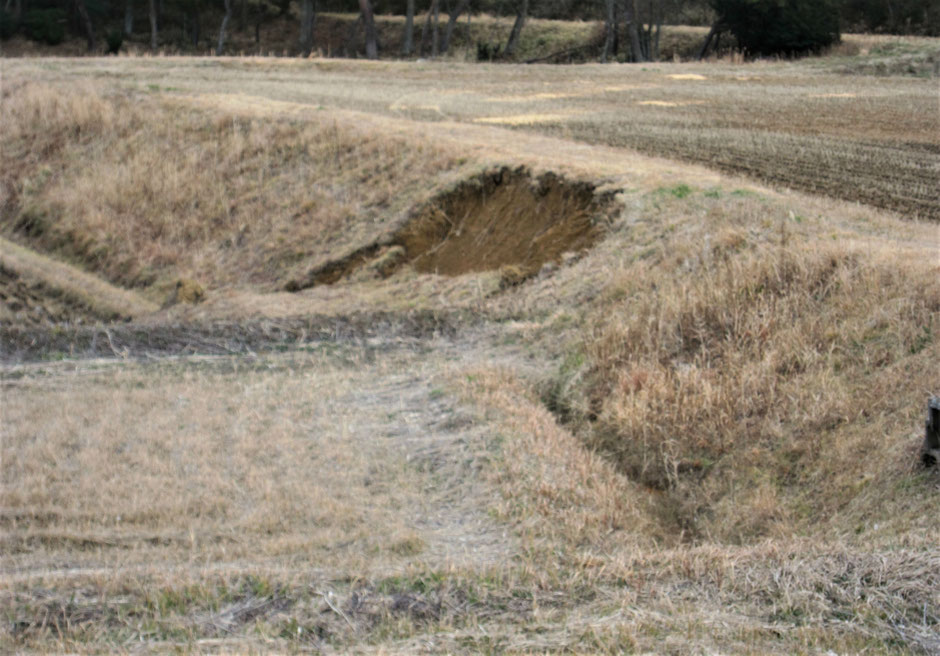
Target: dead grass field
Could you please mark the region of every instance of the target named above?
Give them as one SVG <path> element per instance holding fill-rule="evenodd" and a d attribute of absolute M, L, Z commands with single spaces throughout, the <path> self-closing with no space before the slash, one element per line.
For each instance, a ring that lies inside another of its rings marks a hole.
<path fill-rule="evenodd" d="M 695 65 L 542 67 L 311 60 L 148 58 L 3 60 L 0 211 L 4 346 L 0 354 L 0 603 L 5 621 L 0 644 L 9 651 L 183 651 L 813 653 L 935 653 L 940 647 L 940 526 L 935 510 L 940 478 L 918 464 L 925 398 L 940 391 L 940 235 L 936 224 L 937 126 L 933 81 L 914 77 L 849 76 L 836 70 L 871 55 L 860 51 L 817 62 Z M 179 279 L 194 279 L 207 289 L 203 302 L 158 308 Z M 126 325 L 102 323 L 108 310 L 134 319 Z"/>
<path fill-rule="evenodd" d="M 635 149 L 648 154 L 700 163 L 730 173 L 748 175 L 780 188 L 791 188 L 869 204 L 920 218 L 937 220 L 935 187 L 940 179 L 935 81 L 930 77 L 858 75 L 846 72 L 847 61 L 867 62 L 871 55 L 833 58 L 831 63 L 757 63 L 737 66 L 722 62 L 676 66 L 587 65 L 579 67 L 475 65 L 447 63 L 352 62 L 339 60 L 276 60 L 268 59 L 192 60 L 165 58 L 21 61 L 15 64 L 51 82 L 76 69 L 93 78 L 128 80 L 121 87 L 143 91 L 169 90 L 171 95 L 211 94 L 233 100 L 253 96 L 317 107 L 347 109 L 420 121 L 483 122 L 604 145 Z M 913 52 L 932 52 L 931 45 L 911 41 Z"/>

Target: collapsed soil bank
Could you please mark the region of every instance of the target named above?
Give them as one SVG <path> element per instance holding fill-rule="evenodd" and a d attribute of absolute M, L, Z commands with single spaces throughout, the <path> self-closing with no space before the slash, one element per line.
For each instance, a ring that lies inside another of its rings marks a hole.
<path fill-rule="evenodd" d="M 566 253 L 576 253 L 591 247 L 601 235 L 599 221 L 612 206 L 612 193 L 598 193 L 593 183 L 571 181 L 550 172 L 534 178 L 526 168 L 503 168 L 478 175 L 441 194 L 419 210 L 396 232 L 342 258 L 315 267 L 302 278 L 289 281 L 285 289 L 293 291 L 347 279 L 385 278 L 407 264 L 418 272 L 452 276 L 513 266 L 516 276 L 523 278 L 537 273 L 545 263 L 561 261 Z"/>

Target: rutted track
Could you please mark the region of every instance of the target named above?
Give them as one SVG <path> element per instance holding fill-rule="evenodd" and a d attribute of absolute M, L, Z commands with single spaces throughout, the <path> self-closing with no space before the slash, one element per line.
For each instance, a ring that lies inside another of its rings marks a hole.
<path fill-rule="evenodd" d="M 901 144 L 855 141 L 822 136 L 809 136 L 735 129 L 697 129 L 689 127 L 663 126 L 615 121 L 600 134 L 595 122 L 571 122 L 538 128 L 590 142 L 632 148 L 650 155 L 668 157 L 708 166 L 733 175 L 745 175 L 770 184 L 862 203 L 903 213 L 909 217 L 940 221 L 940 205 L 937 201 L 937 189 L 940 184 L 940 146 L 928 144 Z"/>
<path fill-rule="evenodd" d="M 412 339 L 418 341 L 437 335 L 454 335 L 459 326 L 465 327 L 475 322 L 473 316 L 463 313 L 422 311 L 407 313 L 358 313 L 342 316 L 316 316 L 292 319 L 160 324 L 139 323 L 83 325 L 65 324 L 37 327 L 0 324 L 0 364 L 10 364 L 66 358 L 75 359 L 114 357 L 125 359 L 150 359 L 157 357 L 188 355 L 228 355 L 285 350 L 324 342 L 364 344 Z"/>

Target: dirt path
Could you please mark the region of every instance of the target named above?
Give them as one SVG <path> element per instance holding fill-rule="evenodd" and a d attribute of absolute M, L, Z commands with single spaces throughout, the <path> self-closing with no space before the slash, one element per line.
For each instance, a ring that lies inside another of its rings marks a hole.
<path fill-rule="evenodd" d="M 4 547 L 8 554 L 1 577 L 7 585 L 45 579 L 86 579 L 104 574 L 117 578 L 156 574 L 187 577 L 219 570 L 273 571 L 300 561 L 324 579 L 389 576 L 411 568 L 483 570 L 506 563 L 516 549 L 511 533 L 488 514 L 498 494 L 481 472 L 495 428 L 445 391 L 462 363 L 482 361 L 476 345 L 439 337 L 423 343 L 413 340 L 367 345 L 324 343 L 281 355 L 175 358 L 145 362 L 96 360 L 6 367 L 3 372 L 5 472 Z M 31 436 L 37 432 L 69 454 L 44 465 L 32 477 L 19 466 L 37 462 Z"/>

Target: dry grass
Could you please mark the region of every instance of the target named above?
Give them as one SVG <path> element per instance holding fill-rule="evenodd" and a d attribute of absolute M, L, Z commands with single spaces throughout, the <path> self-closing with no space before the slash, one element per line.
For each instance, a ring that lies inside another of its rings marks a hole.
<path fill-rule="evenodd" d="M 20 307 L 8 319 L 14 322 L 31 323 L 47 314 L 52 321 L 68 321 L 86 318 L 106 320 L 141 318 L 157 310 L 157 306 L 129 291 L 115 287 L 76 268 L 28 250 L 0 237 L 0 265 L 7 279 L 4 292 L 3 310 L 16 304 Z M 50 306 L 48 302 L 50 298 L 58 301 Z M 56 310 L 54 306 L 61 306 L 61 310 Z"/>
<path fill-rule="evenodd" d="M 412 202 L 452 176 L 461 165 L 457 158 L 428 145 L 414 147 L 400 140 L 365 134 L 326 118 L 299 124 L 284 121 L 262 122 L 227 112 L 212 115 L 140 96 L 107 97 L 97 90 L 81 87 L 69 89 L 16 81 L 5 86 L 4 109 L 11 120 L 4 122 L 5 196 L 4 229 L 24 242 L 70 258 L 118 285 L 151 288 L 151 295 L 162 300 L 178 277 L 194 278 L 208 287 L 237 286 L 280 287 L 296 268 L 357 247 L 399 224 Z M 368 226 L 359 220 L 368 215 Z"/>
<path fill-rule="evenodd" d="M 95 362 L 32 366 L 5 371 L 3 454 L 4 592 L 0 599 L 12 630 L 2 638 L 8 648 L 88 652 L 142 643 L 155 649 L 375 649 L 389 652 L 572 649 L 608 653 L 704 648 L 741 653 L 813 653 L 823 649 L 904 653 L 907 648 L 931 649 L 938 589 L 932 539 L 885 553 L 823 540 L 781 540 L 744 547 L 711 544 L 679 546 L 657 525 L 656 500 L 557 423 L 510 368 L 478 368 L 481 357 L 516 364 L 516 347 L 500 348 L 484 339 L 477 350 L 462 343 L 437 343 L 437 355 L 388 346 L 379 352 L 352 346 L 260 358 L 197 358 L 142 365 Z M 464 402 L 452 401 L 450 387 L 460 389 Z"/>
<path fill-rule="evenodd" d="M 743 230 L 732 229 L 703 236 L 701 249 L 692 249 L 688 233 L 666 243 L 661 254 L 620 272 L 608 292 L 624 300 L 602 304 L 584 344 L 588 371 L 574 398 L 555 401 L 590 422 L 588 442 L 610 455 L 633 479 L 665 491 L 677 526 L 694 537 L 745 542 L 762 535 L 783 536 L 795 532 L 868 531 L 871 525 L 853 512 L 860 499 L 891 498 L 898 484 L 909 479 L 911 428 L 917 424 L 921 401 L 940 385 L 929 364 L 940 357 L 937 335 L 940 316 L 936 263 L 911 261 L 892 250 L 879 252 L 840 244 L 819 245 L 795 236 L 785 244 L 755 244 Z M 881 517 L 879 521 L 913 522 L 927 529 L 930 500 L 925 488 L 923 497 L 901 517 Z M 893 454 L 885 460 L 867 457 L 876 451 Z"/>
<path fill-rule="evenodd" d="M 302 572 L 307 585 L 364 585 L 409 572 L 473 567 L 481 572 L 505 559 L 510 544 L 486 517 L 486 487 L 467 474 L 485 435 L 461 408 L 442 396 L 432 377 L 440 365 L 407 348 L 391 352 L 377 362 L 368 350 L 331 348 L 257 360 L 200 358 L 142 365 L 91 362 L 79 366 L 51 365 L 4 371 L 2 448 L 3 605 L 19 624 L 19 644 L 45 644 L 46 639 L 77 647 L 107 625 L 63 627 L 42 619 L 51 602 L 98 587 L 98 599 L 130 595 L 135 611 L 152 617 L 163 640 L 173 635 L 173 626 L 199 620 L 190 614 L 174 619 L 173 595 L 183 595 L 201 613 L 222 588 L 239 597 L 285 597 L 273 585 L 293 585 L 291 572 Z M 241 591 L 241 582 L 270 580 L 269 589 Z M 44 584 L 60 592 L 45 600 L 36 590 Z M 196 635 L 213 635 L 211 624 L 196 628 Z M 171 607 L 159 608 L 161 595 L 169 596 Z M 239 629 L 261 610 L 234 624 Z M 297 602 L 295 588 L 287 605 Z"/>
<path fill-rule="evenodd" d="M 940 73 L 940 49 L 935 38 L 919 37 L 902 37 L 887 35 L 852 34 L 843 36 L 842 43 L 833 49 L 831 63 L 835 64 L 836 70 L 853 75 L 859 74 L 884 76 L 893 75 L 906 75 L 922 77 L 937 77 Z"/>
<path fill-rule="evenodd" d="M 912 227 L 909 236 L 887 224 L 867 237 L 858 232 L 858 223 L 841 223 L 832 207 L 800 206 L 805 215 L 795 214 L 791 200 L 766 198 L 757 194 L 681 186 L 661 189 L 633 199 L 611 229 L 613 234 L 585 259 L 496 303 L 507 311 L 545 318 L 528 325 L 526 338 L 555 356 L 554 372 L 539 384 L 543 400 L 582 440 L 610 458 L 633 482 L 646 486 L 654 526 L 673 539 L 727 543 L 800 535 L 833 537 L 869 545 L 938 539 L 929 505 L 936 480 L 917 469 L 924 400 L 940 388 L 932 363 L 937 357 L 940 299 L 937 295 L 936 230 Z"/>
<path fill-rule="evenodd" d="M 801 64 L 566 68 L 302 61 L 129 59 L 88 60 L 78 88 L 74 61 L 7 62 L 4 110 L 3 227 L 18 240 L 155 295 L 180 274 L 209 283 L 207 302 L 123 331 L 174 332 L 168 320 L 206 321 L 254 319 L 244 330 L 293 337 L 256 342 L 286 354 L 125 360 L 3 365 L 1 448 L 4 649 L 86 651 L 147 648 L 218 651 L 328 649 L 394 653 L 516 651 L 803 653 L 930 653 L 937 650 L 936 474 L 916 469 L 924 397 L 939 390 L 937 225 L 827 198 L 772 191 L 698 167 L 538 133 L 566 127 L 541 124 L 514 131 L 473 121 L 517 115 L 586 112 L 580 120 L 598 135 L 645 115 L 650 134 L 689 135 L 693 120 L 731 123 L 769 162 L 842 144 L 854 167 L 844 180 L 868 181 L 882 167 L 863 156 L 862 141 L 896 149 L 887 190 L 915 179 L 902 163 L 935 148 L 929 82 L 913 79 L 847 79 Z M 290 294 L 265 292 L 322 261 L 341 258 L 399 227 L 442 191 L 497 165 L 593 181 L 621 202 L 592 249 L 504 290 L 495 271 L 444 278 L 405 267 L 386 280 L 359 279 Z M 374 327 L 349 336 L 337 315 L 412 307 L 445 313 L 471 308 L 478 319 L 438 337 Z M 309 318 L 318 335 L 286 331 L 272 317 Z M 33 331 L 37 342 L 55 344 L 55 330 Z M 857 121 L 852 135 L 836 120 L 850 113 Z M 212 328 L 173 333 L 185 341 Z"/>
<path fill-rule="evenodd" d="M 553 633 L 541 642 L 529 635 L 528 648 L 564 644 L 612 654 L 625 650 L 682 652 L 691 648 L 740 653 L 812 653 L 824 649 L 847 651 L 936 650 L 937 566 L 940 560 L 932 550 L 936 531 L 912 532 L 906 548 L 872 552 L 870 542 L 852 546 L 831 535 L 802 539 L 785 536 L 740 547 L 706 541 L 694 546 L 676 546 L 676 536 L 662 520 L 662 497 L 614 469 L 608 460 L 580 447 L 579 440 L 558 423 L 508 369 L 470 371 L 460 388 L 489 414 L 502 419 L 501 457 L 493 474 L 503 493 L 498 516 L 517 523 L 522 536 L 525 571 L 545 590 L 563 586 L 578 602 L 577 610 L 552 620 Z M 745 506 L 738 506 L 743 515 L 752 511 Z"/>
<path fill-rule="evenodd" d="M 500 417 L 505 435 L 500 452 L 501 459 L 496 476 L 504 492 L 504 498 L 497 511 L 502 518 L 535 523 L 526 527 L 530 539 L 552 545 L 563 544 L 593 552 L 606 542 L 619 543 L 618 548 L 649 546 L 661 537 L 649 517 L 650 506 L 641 487 L 618 472 L 608 460 L 584 448 L 579 439 L 557 423 L 553 416 L 509 370 L 488 368 L 468 371 L 461 382 L 461 392 L 487 411 Z"/>
<path fill-rule="evenodd" d="M 101 59 L 93 69 L 96 75 L 162 79 L 161 85 L 183 95 L 200 94 L 231 103 L 285 101 L 309 108 L 345 109 L 429 123 L 451 121 L 514 125 L 523 130 L 705 164 L 729 173 L 748 175 L 773 185 L 860 202 L 922 218 L 936 220 L 938 125 L 933 81 L 929 78 L 847 75 L 839 58 L 794 62 L 663 64 L 652 66 L 587 65 L 583 67 L 470 65 L 448 62 L 436 63 L 356 62 L 343 60 L 223 59 L 209 63 L 175 58 Z M 11 81 L 19 74 L 54 80 L 57 75 L 26 59 L 8 65 Z M 60 61 L 55 69 L 68 72 L 74 64 Z M 204 66 L 212 67 L 207 81 Z M 129 81 L 127 87 L 143 86 Z"/>

